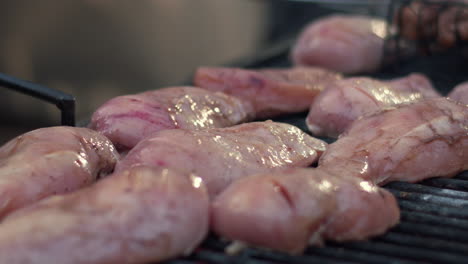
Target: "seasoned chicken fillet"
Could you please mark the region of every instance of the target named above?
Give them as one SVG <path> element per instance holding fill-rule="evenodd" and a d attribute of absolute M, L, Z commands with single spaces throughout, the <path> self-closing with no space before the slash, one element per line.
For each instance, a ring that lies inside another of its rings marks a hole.
<path fill-rule="evenodd" d="M 384 40 L 387 34 L 387 25 L 385 21 L 369 17 L 359 16 L 353 16 L 336 15 L 316 20 L 306 27 L 299 37 L 298 41 L 293 48 L 291 56 L 293 61 L 297 65 L 322 67 L 327 69 L 349 74 L 368 72 L 374 72 L 381 66 L 383 54 Z"/>
<path fill-rule="evenodd" d="M 118 154 L 112 144 L 107 138 L 96 132 L 85 128 L 63 127 L 49 127 L 35 130 L 17 137 L 0 148 L 0 218 L 4 216 L 10 212 L 52 195 L 73 191 L 92 184 L 99 178 L 104 176 L 113 171 L 115 165 L 118 159 Z"/>
<path fill-rule="evenodd" d="M 384 82 L 364 77 L 358 77 L 341 80 L 328 85 L 326 89 L 315 99 L 310 108 L 306 121 L 308 128 L 314 135 L 319 136 L 338 137 L 353 122 L 364 115 L 374 112 L 386 107 L 404 103 L 415 102 L 422 99 L 427 98 L 439 97 L 440 95 L 433 87 L 430 81 L 424 76 L 420 74 L 412 74 L 406 77 Z"/>
<path fill-rule="evenodd" d="M 341 78 L 340 74 L 322 69 L 310 67 L 300 67 L 289 69 L 276 69 L 250 70 L 235 68 L 211 67 L 199 67 L 195 73 L 194 82 L 195 85 L 211 91 L 220 91 L 235 96 L 253 104 L 257 118 L 269 118 L 283 114 L 302 112 L 308 109 L 317 94 L 321 92 L 327 84 Z"/>
<path fill-rule="evenodd" d="M 286 124 L 267 121 L 248 123 L 227 128 L 203 130 L 168 130 L 159 132 L 141 142 L 130 151 L 126 157 L 117 164 L 116 170 L 120 171 L 136 165 L 142 164 L 152 166 L 175 168 L 196 174 L 204 180 L 211 197 L 215 196 L 235 180 L 256 173 L 269 172 L 275 170 L 290 167 L 307 167 L 317 160 L 319 156 L 326 149 L 326 143 L 322 141 L 309 136 L 296 127 Z"/>
<path fill-rule="evenodd" d="M 157 131 L 176 128 L 194 130 L 223 127 L 227 127 L 251 120 L 254 114 L 252 106 L 248 103 L 222 93 L 212 92 L 194 87 L 171 87 L 132 95 L 120 96 L 112 99 L 104 104 L 93 114 L 90 127 L 100 132 L 109 138 L 119 149 L 124 151 L 133 148 L 139 141 Z"/>
<path fill-rule="evenodd" d="M 462 171 L 468 169 L 468 106 L 461 104 L 449 99 L 441 97 L 393 107 L 355 121 L 348 129 L 335 143 L 331 144 L 319 161 L 319 167 L 328 168 L 338 174 L 353 175 L 380 184 L 392 181 L 401 181 L 414 182 L 433 177 L 451 177 Z"/>
<path fill-rule="evenodd" d="M 151 263 L 190 253 L 202 240 L 208 232 L 209 208 L 208 196 L 200 178 L 165 169 L 136 167 L 129 170 L 112 175 L 92 186 L 73 193 L 48 198 L 30 207 L 20 210 L 8 217 L 0 224 L 0 263 L 17 264 L 32 263 L 36 264 L 69 263 L 78 264 Z"/>
<path fill-rule="evenodd" d="M 241 241 L 250 245 L 265 247 L 292 253 L 301 253 L 309 243 L 320 244 L 324 239 L 337 241 L 362 240 L 383 233 L 399 221 L 399 210 L 395 198 L 387 191 L 355 177 L 339 176 L 320 169 L 306 169 L 297 168 L 269 173 L 263 173 L 250 176 L 233 183 L 213 201 L 211 209 L 211 225 L 214 231 L 221 236 L 232 240 Z"/>

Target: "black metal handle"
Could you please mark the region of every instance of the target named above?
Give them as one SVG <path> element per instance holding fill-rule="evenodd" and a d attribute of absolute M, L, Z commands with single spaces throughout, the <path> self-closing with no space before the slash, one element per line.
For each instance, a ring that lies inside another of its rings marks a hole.
<path fill-rule="evenodd" d="M 72 95 L 50 88 L 36 84 L 23 80 L 1 73 L 0 74 L 0 85 L 40 99 L 56 105 L 60 109 L 61 113 L 61 124 L 69 126 L 75 126 L 75 99 Z"/>

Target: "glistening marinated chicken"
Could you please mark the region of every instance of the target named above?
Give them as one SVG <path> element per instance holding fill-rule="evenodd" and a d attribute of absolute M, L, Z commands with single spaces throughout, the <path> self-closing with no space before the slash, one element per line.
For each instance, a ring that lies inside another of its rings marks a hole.
<path fill-rule="evenodd" d="M 326 143 L 322 141 L 309 136 L 296 127 L 286 124 L 267 121 L 248 123 L 227 128 L 203 130 L 167 130 L 156 133 L 141 142 L 130 151 L 127 156 L 117 164 L 116 171 L 120 171 L 136 165 L 145 165 L 179 169 L 195 174 L 203 179 L 212 198 L 228 186 L 231 182 L 254 173 L 268 172 L 289 167 L 307 167 L 317 160 L 319 156 L 326 149 Z"/>
<path fill-rule="evenodd" d="M 216 233 L 223 237 L 253 245 L 294 253 L 301 253 L 309 243 L 320 244 L 324 239 L 337 241 L 362 240 L 381 234 L 399 221 L 399 210 L 395 198 L 387 191 L 359 178 L 335 175 L 323 170 L 310 168 L 304 169 L 295 168 L 272 173 L 264 173 L 250 176 L 233 183 L 213 201 L 211 211 L 211 226 Z"/>
<path fill-rule="evenodd" d="M 448 95 L 449 98 L 464 104 L 468 105 L 468 82 L 466 82 L 456 86 Z"/>
<path fill-rule="evenodd" d="M 109 138 L 119 149 L 124 151 L 132 148 L 140 141 L 153 133 L 161 130 L 178 128 L 191 130 L 224 127 L 230 126 L 253 119 L 253 110 L 251 105 L 236 98 L 220 93 L 213 92 L 193 87 L 171 87 L 132 95 L 120 96 L 112 99 L 104 104 L 93 114 L 90 127 L 100 132 Z"/>
<path fill-rule="evenodd" d="M 327 84 L 341 78 L 337 73 L 318 68 L 312 68 L 301 67 L 289 69 L 248 70 L 236 68 L 221 68 L 200 67 L 195 73 L 194 82 L 195 85 L 212 91 L 220 91 L 237 97 L 252 103 L 255 109 L 257 118 L 270 118 L 282 114 L 302 112 L 308 109 L 315 96 L 321 92 Z"/>
<path fill-rule="evenodd" d="M 412 74 L 406 77 L 384 82 L 364 77 L 350 78 L 338 81 L 329 85 L 314 101 L 311 106 L 306 122 L 309 129 L 314 135 L 320 136 L 337 137 L 355 120 L 362 116 L 379 110 L 385 107 L 396 105 L 403 103 L 414 102 L 425 98 L 438 97 L 440 96 L 426 77 L 420 74 Z"/>
<path fill-rule="evenodd" d="M 376 71 L 380 66 L 382 62 L 384 43 L 384 39 L 386 36 L 387 26 L 385 21 L 368 17 L 335 15 L 317 20 L 307 26 L 300 36 L 292 51 L 292 59 L 296 65 L 317 66 L 336 71 L 350 74 Z"/>
<path fill-rule="evenodd" d="M 107 138 L 96 132 L 85 128 L 63 127 L 49 127 L 35 130 L 22 135 L 10 141 L 0 148 L 0 218 L 12 211 L 30 204 L 48 196 L 73 191 L 93 183 L 99 178 L 105 176 L 113 170 L 118 158 L 118 154 L 112 144 Z"/>
<path fill-rule="evenodd" d="M 130 263 L 134 264 L 165 260 L 174 257 L 190 253 L 202 240 L 208 232 L 209 208 L 208 196 L 200 178 L 179 173 L 171 170 L 142 167 L 135 167 L 128 171 L 123 171 L 107 178 L 88 188 L 66 195 L 51 197 L 31 206 L 18 211 L 5 219 L 0 226 L 0 263 L 17 264 L 31 263 L 40 264 L 63 263 L 98 264 Z"/>
<path fill-rule="evenodd" d="M 380 184 L 392 181 L 401 181 L 414 182 L 433 177 L 451 177 L 460 172 L 468 169 L 468 106 L 456 102 L 446 98 L 440 98 L 430 99 L 386 109 L 356 121 L 348 129 L 335 143 L 329 145 L 319 162 L 319 166 L 333 171 L 338 174 L 353 175 Z"/>

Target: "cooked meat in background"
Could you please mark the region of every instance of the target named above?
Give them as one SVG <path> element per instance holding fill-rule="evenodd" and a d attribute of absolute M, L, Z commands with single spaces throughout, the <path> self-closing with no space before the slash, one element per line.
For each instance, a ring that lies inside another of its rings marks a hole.
<path fill-rule="evenodd" d="M 395 198 L 389 192 L 361 179 L 344 175 L 335 175 L 321 169 L 308 168 L 304 169 L 295 168 L 277 172 L 253 175 L 242 179 L 233 183 L 213 201 L 211 213 L 211 225 L 215 232 L 223 237 L 256 246 L 266 247 L 291 253 L 301 253 L 310 242 L 315 245 L 321 244 L 324 239 L 337 241 L 356 240 L 361 240 L 384 233 L 390 227 L 398 223 L 399 219 L 399 210 Z"/>
<path fill-rule="evenodd" d="M 213 91 L 220 91 L 237 97 L 252 103 L 255 109 L 257 118 L 270 118 L 279 115 L 306 111 L 317 94 L 321 92 L 327 84 L 341 78 L 340 74 L 319 68 L 312 68 L 300 67 L 288 69 L 276 69 L 248 70 L 236 68 L 208 67 L 201 67 L 196 71 L 194 79 L 194 84 L 199 87 Z"/>
<path fill-rule="evenodd" d="M 383 57 L 384 40 L 387 32 L 387 25 L 385 21 L 369 17 L 359 16 L 353 16 L 336 15 L 316 20 L 306 27 L 299 37 L 297 42 L 293 48 L 291 56 L 294 63 L 298 65 L 316 66 L 348 74 L 362 73 L 367 72 L 375 72 L 381 65 Z"/>
<path fill-rule="evenodd" d="M 468 105 L 468 82 L 466 82 L 456 86 L 448 95 L 449 98 L 464 104 Z"/>
<path fill-rule="evenodd" d="M 209 204 L 207 193 L 200 178 L 165 169 L 136 167 L 111 176 L 88 188 L 69 194 L 51 197 L 31 206 L 18 211 L 5 219 L 0 226 L 0 263 L 18 264 L 31 263 L 40 264 L 63 263 L 98 264 L 129 263 L 134 264 L 165 260 L 177 256 L 188 254 L 202 241 L 208 232 Z"/>
<path fill-rule="evenodd" d="M 418 1 L 413 1 L 402 9 L 400 13 L 401 17 L 396 16 L 395 21 L 401 20 L 400 31 L 401 36 L 409 39 L 418 41 L 422 47 L 430 51 L 439 51 L 454 47 L 460 42 L 468 40 L 468 8 L 465 6 L 456 5 L 456 3 L 467 3 L 468 1 L 450 1 L 432 1 L 429 3 Z"/>
<path fill-rule="evenodd" d="M 207 187 L 210 197 L 217 195 L 231 183 L 240 178 L 256 173 L 268 172 L 289 167 L 307 167 L 317 160 L 319 156 L 326 148 L 326 143 L 306 134 L 297 127 L 287 124 L 266 121 L 249 123 L 226 128 L 203 130 L 167 130 L 156 133 L 142 141 L 129 152 L 126 157 L 117 164 L 116 171 L 121 171 L 136 165 L 145 165 L 179 169 L 192 173 L 202 178 Z"/>
<path fill-rule="evenodd" d="M 51 127 L 34 130 L 13 139 L 0 148 L 0 198 L 1 202 L 0 209 L 0 217 L 4 216 L 10 212 L 52 195 L 70 192 L 94 183 L 97 179 L 111 173 L 118 159 L 118 154 L 112 144 L 107 138 L 96 132 L 85 128 L 63 127 Z"/>
<path fill-rule="evenodd" d="M 468 106 L 446 98 L 442 97 L 389 108 L 355 121 L 348 129 L 336 142 L 330 145 L 319 161 L 319 168 L 323 167 L 333 171 L 338 174 L 353 175 L 380 184 L 395 181 L 415 182 L 432 177 L 451 177 L 460 172 L 468 169 Z"/>
<path fill-rule="evenodd" d="M 354 121 L 362 116 L 379 110 L 385 107 L 396 105 L 403 103 L 414 102 L 426 98 L 439 97 L 440 95 L 433 87 L 430 81 L 424 76 L 420 74 L 412 74 L 406 77 L 384 82 L 364 77 L 348 78 L 329 84 L 323 92 L 319 94 L 312 104 L 308 115 L 306 121 L 308 128 L 314 135 L 319 136 L 338 137 Z"/>
<path fill-rule="evenodd" d="M 222 127 L 227 127 L 253 119 L 253 107 L 248 103 L 222 93 L 212 92 L 194 87 L 171 87 L 132 95 L 120 96 L 112 99 L 104 104 L 93 114 L 90 127 L 104 134 L 121 150 L 128 150 L 135 146 L 139 141 L 155 132 L 162 130 L 179 128 L 192 130 Z"/>

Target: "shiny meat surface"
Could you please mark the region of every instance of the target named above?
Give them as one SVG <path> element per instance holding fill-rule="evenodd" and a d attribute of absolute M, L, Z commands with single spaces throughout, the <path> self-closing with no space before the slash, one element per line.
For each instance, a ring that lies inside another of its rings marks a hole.
<path fill-rule="evenodd" d="M 268 121 L 264 122 L 256 122 L 239 125 L 228 128 L 193 131 L 183 130 L 168 130 L 157 133 L 141 142 L 123 159 L 116 165 L 117 172 L 139 164 L 179 169 L 187 171 L 201 177 L 204 181 L 211 197 L 215 196 L 232 182 L 238 179 L 254 173 L 260 173 L 290 167 L 307 167 L 317 160 L 319 156 L 326 148 L 326 143 L 322 141 L 309 136 L 296 127 L 286 124 Z"/>
<path fill-rule="evenodd" d="M 385 107 L 396 105 L 403 103 L 414 102 L 425 98 L 438 97 L 440 96 L 426 77 L 420 74 L 412 74 L 406 77 L 385 82 L 363 77 L 352 78 L 341 80 L 331 84 L 316 98 L 311 106 L 306 122 L 309 129 L 314 135 L 320 136 L 337 137 L 355 120 L 362 116 L 379 110 Z"/>
<path fill-rule="evenodd" d="M 294 253 L 301 253 L 309 243 L 316 244 L 321 244 L 324 239 L 337 241 L 356 240 L 363 240 L 373 236 L 381 234 L 399 221 L 399 211 L 395 198 L 387 191 L 355 177 L 340 176 L 329 173 L 323 170 L 310 168 L 304 169 L 295 168 L 273 173 L 265 173 L 250 176 L 233 183 L 213 201 L 211 213 L 211 226 L 216 233 L 223 237 L 253 245 Z"/>
<path fill-rule="evenodd" d="M 94 183 L 97 179 L 106 175 L 112 171 L 118 159 L 118 154 L 110 141 L 99 133 L 85 128 L 63 127 L 49 127 L 35 130 L 22 135 L 10 141 L 0 148 L 0 218 L 12 211 L 30 204 L 48 196 L 73 191 Z"/>
<path fill-rule="evenodd" d="M 448 97 L 454 100 L 464 104 L 468 105 L 468 82 L 466 82 L 456 86 L 448 95 Z"/>
<path fill-rule="evenodd" d="M 301 34 L 292 51 L 292 56 L 293 62 L 297 65 L 317 66 L 332 70 L 349 74 L 368 72 L 374 72 L 380 67 L 382 60 L 384 43 L 387 27 L 385 21 L 368 17 L 354 16 L 340 16 L 336 15 L 317 20 L 308 25 Z"/>
<path fill-rule="evenodd" d="M 281 114 L 294 113 L 306 111 L 317 94 L 329 83 L 341 78 L 341 75 L 323 69 L 310 67 L 311 68 L 301 67 L 289 69 L 248 70 L 236 68 L 219 68 L 200 67 L 196 72 L 194 79 L 194 85 L 213 91 L 219 91 L 236 96 L 246 101 L 251 102 L 254 106 L 257 118 L 270 118 Z"/>
<path fill-rule="evenodd" d="M 0 263 L 16 264 L 33 263 L 37 264 L 66 263 L 83 264 L 146 263 L 165 260 L 177 256 L 190 253 L 202 240 L 208 232 L 209 208 L 208 196 L 200 178 L 162 169 L 139 167 L 110 176 L 90 187 L 70 194 L 51 197 L 11 215 L 0 226 Z"/>
<path fill-rule="evenodd" d="M 400 181 L 415 182 L 432 177 L 451 177 L 462 171 L 468 169 L 468 106 L 457 103 L 451 99 L 441 98 L 431 99 L 384 110 L 356 121 L 348 129 L 336 142 L 330 145 L 319 162 L 319 167 L 327 168 L 339 174 L 348 175 L 354 175 L 371 181 L 377 184 L 382 184 L 392 181 Z"/>
<path fill-rule="evenodd" d="M 253 119 L 253 110 L 250 104 L 222 93 L 216 93 L 193 87 L 170 87 L 134 95 L 127 95 L 114 98 L 104 104 L 93 114 L 90 127 L 100 132 L 106 136 L 121 150 L 129 150 L 145 137 L 159 130 L 180 128 L 185 129 L 204 129 L 230 126 Z"/>

